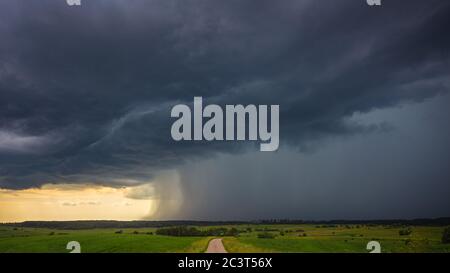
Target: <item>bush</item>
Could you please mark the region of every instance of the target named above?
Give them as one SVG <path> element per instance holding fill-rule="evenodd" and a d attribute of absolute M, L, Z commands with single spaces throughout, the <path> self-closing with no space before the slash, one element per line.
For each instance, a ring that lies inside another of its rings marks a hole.
<path fill-rule="evenodd" d="M 119 230 L 114 233 L 116 234 L 122 234 L 123 232 L 123 230 Z"/>
<path fill-rule="evenodd" d="M 444 229 L 442 237 L 442 242 L 443 244 L 447 244 L 450 243 L 450 227 L 448 227 Z"/>
<path fill-rule="evenodd" d="M 410 228 L 407 228 L 399 230 L 399 235 L 402 236 L 406 236 L 411 234 L 412 233 L 412 229 Z"/>
<path fill-rule="evenodd" d="M 226 236 L 237 236 L 239 235 L 239 231 L 235 228 L 234 227 L 226 231 Z"/>
<path fill-rule="evenodd" d="M 276 237 L 275 234 L 268 232 L 261 232 L 263 233 L 258 233 L 257 237 L 261 239 L 274 239 Z"/>
<path fill-rule="evenodd" d="M 267 227 L 263 229 L 265 230 L 263 231 L 268 232 L 277 232 L 280 230 L 276 228 L 269 228 Z"/>

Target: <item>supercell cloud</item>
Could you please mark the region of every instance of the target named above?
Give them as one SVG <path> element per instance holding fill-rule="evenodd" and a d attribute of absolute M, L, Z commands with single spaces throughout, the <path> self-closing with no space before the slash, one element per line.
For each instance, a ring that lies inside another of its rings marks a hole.
<path fill-rule="evenodd" d="M 186 204 L 180 212 L 165 217 L 218 218 L 315 217 L 398 217 L 437 216 L 448 214 L 449 172 L 442 164 L 449 161 L 448 128 L 445 117 L 449 115 L 450 61 L 450 3 L 444 1 L 384 1 L 382 7 L 370 7 L 362 0 L 333 1 L 329 0 L 248 1 L 112 0 L 82 1 L 82 7 L 68 7 L 64 1 L 18 1 L 0 2 L 0 188 L 20 189 L 40 186 L 47 183 L 93 183 L 116 186 L 146 184 L 163 170 L 177 170 Z M 191 104 L 194 96 L 202 96 L 205 104 L 280 104 L 280 152 L 261 155 L 253 143 L 191 142 L 174 142 L 170 135 L 170 108 L 179 103 Z M 374 201 L 384 197 L 388 201 L 377 207 Z M 369 198 L 373 207 L 360 208 Z M 417 116 L 417 108 L 428 117 Z M 241 215 L 230 213 L 239 208 Z M 263 209 L 269 202 L 275 206 Z"/>

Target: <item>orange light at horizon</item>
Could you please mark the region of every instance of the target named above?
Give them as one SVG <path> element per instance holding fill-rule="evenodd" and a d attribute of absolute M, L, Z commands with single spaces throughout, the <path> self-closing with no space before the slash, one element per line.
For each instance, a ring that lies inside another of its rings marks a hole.
<path fill-rule="evenodd" d="M 0 189 L 0 222 L 17 222 L 35 220 L 129 220 L 143 219 L 150 216 L 155 210 L 157 201 L 150 199 L 134 199 L 129 197 L 128 194 L 133 187 L 125 187 L 117 188 L 102 186 L 84 184 L 80 185 L 69 185 L 67 184 L 55 185 L 48 184 L 38 188 L 19 190 L 14 190 Z"/>

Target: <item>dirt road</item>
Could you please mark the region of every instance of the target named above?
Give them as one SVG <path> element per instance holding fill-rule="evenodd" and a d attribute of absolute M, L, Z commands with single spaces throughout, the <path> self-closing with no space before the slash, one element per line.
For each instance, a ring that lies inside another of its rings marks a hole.
<path fill-rule="evenodd" d="M 227 253 L 227 252 L 224 247 L 222 241 L 222 239 L 218 238 L 214 239 L 213 239 L 209 242 L 208 247 L 206 251 L 206 253 Z"/>

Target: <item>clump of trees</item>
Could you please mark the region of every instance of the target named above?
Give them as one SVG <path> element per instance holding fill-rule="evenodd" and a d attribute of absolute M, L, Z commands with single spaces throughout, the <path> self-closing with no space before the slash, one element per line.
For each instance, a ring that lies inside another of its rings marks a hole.
<path fill-rule="evenodd" d="M 177 226 L 173 227 L 160 228 L 156 230 L 156 235 L 177 236 L 239 236 L 239 230 L 234 227 L 228 229 L 223 227 L 217 228 L 212 228 L 201 230 L 195 227 L 181 226 Z"/>
<path fill-rule="evenodd" d="M 337 228 L 340 226 L 333 224 L 326 224 L 322 225 L 316 225 L 315 228 Z"/>
<path fill-rule="evenodd" d="M 267 227 L 263 227 L 265 228 L 255 228 L 255 231 L 262 232 L 276 232 L 280 230 L 276 228 Z"/>
<path fill-rule="evenodd" d="M 175 236 L 201 236 L 204 234 L 200 230 L 194 227 L 180 226 L 175 226 L 177 227 L 160 228 L 156 230 L 156 234 L 158 235 Z"/>
<path fill-rule="evenodd" d="M 227 230 L 226 235 L 229 236 L 238 236 L 239 234 L 239 230 L 233 227 L 233 228 Z"/>
<path fill-rule="evenodd" d="M 269 232 L 261 232 L 263 233 L 258 233 L 257 236 L 258 238 L 263 239 L 273 239 L 277 236 L 273 233 Z"/>
<path fill-rule="evenodd" d="M 402 236 L 406 236 L 411 234 L 412 232 L 412 230 L 409 226 L 408 228 L 402 229 L 399 230 L 399 235 Z"/>
<path fill-rule="evenodd" d="M 447 244 L 450 243 L 450 227 L 448 227 L 444 229 L 442 238 L 442 242 L 443 244 Z"/>

